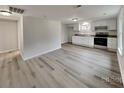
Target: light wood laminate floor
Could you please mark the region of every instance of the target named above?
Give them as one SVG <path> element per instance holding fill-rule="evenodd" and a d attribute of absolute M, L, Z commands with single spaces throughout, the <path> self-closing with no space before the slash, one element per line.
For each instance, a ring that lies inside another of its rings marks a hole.
<path fill-rule="evenodd" d="M 31 59 L 27 61 L 23 61 L 21 57 L 20 56 L 18 51 L 10 52 L 11 53 L 0 54 L 0 87 L 9 87 L 22 88 L 20 87 L 29 88 L 27 87 L 34 88 L 38 88 L 36 87 L 43 88 L 50 88 L 48 87 L 61 88 L 71 87 L 78 88 L 83 88 L 87 87 L 94 88 L 99 87 L 97 88 L 103 87 L 101 88 L 116 87 L 123 87 L 118 63 L 116 53 L 109 52 L 104 50 L 88 48 L 69 44 L 64 44 L 61 49 L 56 50 L 52 52 L 45 54 L 36 58 Z"/>

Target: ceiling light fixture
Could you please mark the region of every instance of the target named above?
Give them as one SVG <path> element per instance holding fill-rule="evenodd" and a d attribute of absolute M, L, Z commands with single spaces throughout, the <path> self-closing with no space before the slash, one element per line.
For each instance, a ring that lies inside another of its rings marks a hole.
<path fill-rule="evenodd" d="M 9 16 L 13 13 L 9 11 L 9 6 L 5 5 L 0 5 L 0 14 L 5 16 Z"/>
<path fill-rule="evenodd" d="M 82 5 L 78 5 L 75 7 L 79 8 L 83 6 Z"/>
<path fill-rule="evenodd" d="M 72 21 L 76 22 L 76 21 L 80 20 L 77 18 L 73 18 Z"/>
<path fill-rule="evenodd" d="M 73 8 L 81 8 L 83 6 L 81 5 L 77 5 L 73 6 Z"/>
<path fill-rule="evenodd" d="M 0 13 L 1 14 L 5 16 L 10 16 L 12 13 L 8 11 L 1 10 Z"/>

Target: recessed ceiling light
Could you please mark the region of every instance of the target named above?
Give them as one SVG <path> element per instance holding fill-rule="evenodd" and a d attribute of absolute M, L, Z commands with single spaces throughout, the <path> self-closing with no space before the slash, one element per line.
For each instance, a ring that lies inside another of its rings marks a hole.
<path fill-rule="evenodd" d="M 77 18 L 73 18 L 72 21 L 76 22 L 76 21 L 80 20 Z"/>
<path fill-rule="evenodd" d="M 79 8 L 83 6 L 81 5 L 77 5 L 73 6 L 73 8 Z"/>
<path fill-rule="evenodd" d="M 12 13 L 8 11 L 1 10 L 0 13 L 1 14 L 5 16 L 10 16 Z"/>
<path fill-rule="evenodd" d="M 77 9 L 78 8 L 82 7 L 82 5 L 77 5 Z"/>

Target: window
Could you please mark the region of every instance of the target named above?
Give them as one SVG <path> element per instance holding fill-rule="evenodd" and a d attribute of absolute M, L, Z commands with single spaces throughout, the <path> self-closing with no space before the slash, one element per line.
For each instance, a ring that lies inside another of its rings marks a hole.
<path fill-rule="evenodd" d="M 80 31 L 89 31 L 90 29 L 90 23 L 86 22 L 82 22 L 84 23 L 80 23 Z"/>

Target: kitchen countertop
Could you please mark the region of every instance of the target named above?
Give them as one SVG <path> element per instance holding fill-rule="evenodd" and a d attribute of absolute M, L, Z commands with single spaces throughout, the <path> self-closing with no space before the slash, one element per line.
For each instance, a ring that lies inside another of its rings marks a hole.
<path fill-rule="evenodd" d="M 92 37 L 90 36 L 95 37 L 95 35 L 85 34 L 76 34 L 73 36 L 85 36 L 88 37 L 86 36 Z"/>
<path fill-rule="evenodd" d="M 77 36 L 88 37 L 95 37 L 95 35 L 85 34 L 76 34 L 73 36 Z M 117 38 L 117 35 L 108 35 L 107 37 L 113 38 Z"/>
<path fill-rule="evenodd" d="M 112 37 L 117 38 L 117 35 L 108 35 L 108 37 Z"/>

